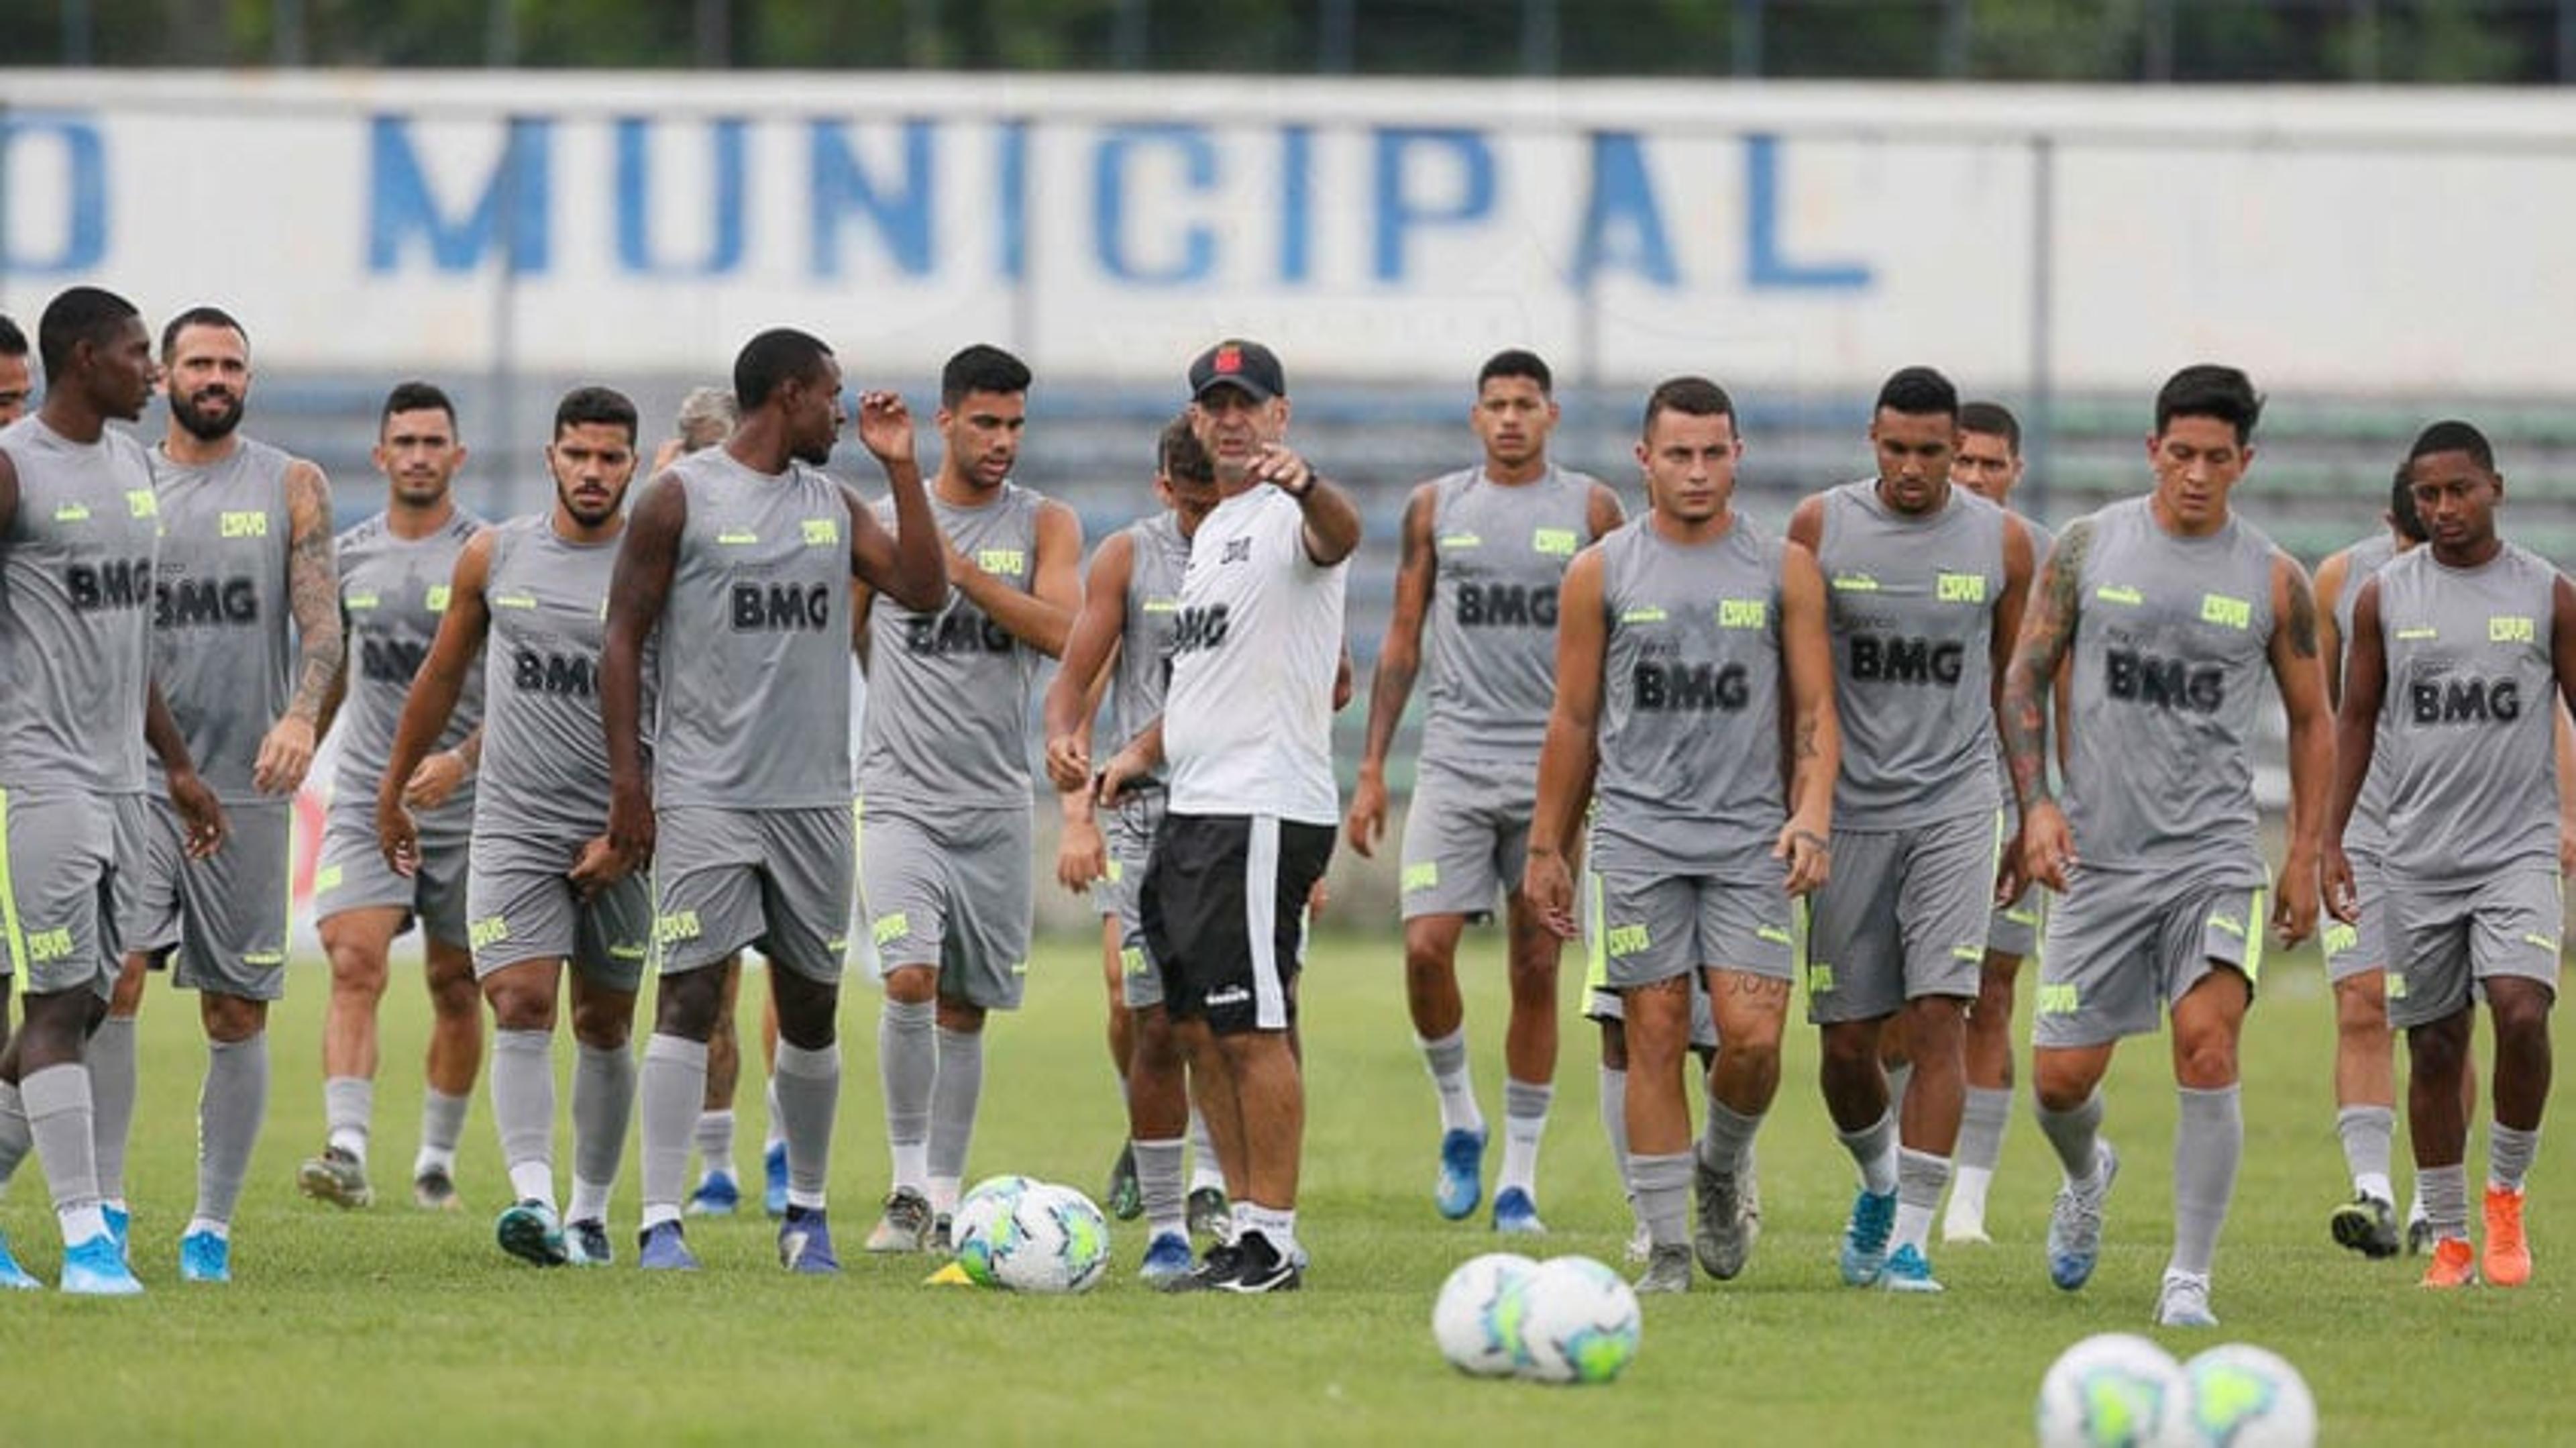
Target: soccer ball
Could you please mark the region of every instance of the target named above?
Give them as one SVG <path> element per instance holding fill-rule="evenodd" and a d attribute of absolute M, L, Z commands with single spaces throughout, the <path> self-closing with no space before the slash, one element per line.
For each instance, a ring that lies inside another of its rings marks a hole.
<path fill-rule="evenodd" d="M 1109 1229 L 1101 1210 L 1076 1188 L 1044 1182 L 1024 1190 L 1011 1205 L 1006 1222 L 991 1229 L 990 1271 L 998 1283 L 1017 1292 L 1059 1294 L 1086 1292 L 1104 1276 L 1110 1257 Z"/>
<path fill-rule="evenodd" d="M 2310 1390 L 2295 1367 L 2275 1353 L 2257 1346 L 2239 1343 L 2212 1348 L 2190 1359 L 2182 1368 L 2190 1387 L 2189 1441 L 2238 1448 L 2311 1448 L 2317 1437 L 2317 1408 Z"/>
<path fill-rule="evenodd" d="M 2037 1404 L 2037 1438 L 2042 1448 L 2157 1448 L 2181 1442 L 2189 1407 L 2189 1385 L 2176 1361 L 2156 1343 L 2134 1334 L 2110 1333 L 2085 1338 L 2060 1355 L 2043 1378 Z"/>
<path fill-rule="evenodd" d="M 1524 1278 L 1539 1266 L 1529 1257 L 1508 1253 L 1489 1253 L 1472 1258 L 1451 1271 L 1435 1302 L 1431 1326 L 1442 1354 L 1454 1367 L 1473 1376 L 1504 1376 L 1514 1372 L 1523 1351 L 1521 1323 L 1528 1299 L 1518 1290 Z"/>
<path fill-rule="evenodd" d="M 1642 1327 L 1639 1304 L 1628 1282 L 1598 1261 L 1578 1256 L 1561 1256 L 1542 1263 L 1518 1284 L 1527 1304 L 1520 1315 L 1521 1353 L 1517 1374 L 1531 1380 L 1554 1383 L 1606 1383 L 1615 1379 L 1634 1359 L 1640 1347 Z"/>
<path fill-rule="evenodd" d="M 1013 1208 L 1026 1192 L 1040 1183 L 1025 1176 L 1007 1175 L 986 1178 L 964 1195 L 952 1217 L 952 1250 L 962 1271 L 979 1286 L 999 1285 L 992 1269 L 996 1251 L 1010 1239 Z"/>

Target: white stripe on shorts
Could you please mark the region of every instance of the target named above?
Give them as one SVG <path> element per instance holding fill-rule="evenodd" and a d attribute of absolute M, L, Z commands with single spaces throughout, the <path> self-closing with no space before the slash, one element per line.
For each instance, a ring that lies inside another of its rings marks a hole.
<path fill-rule="evenodd" d="M 1256 815 L 1249 817 L 1244 888 L 1247 936 L 1255 998 L 1255 1029 L 1286 1030 L 1287 1022 L 1283 984 L 1276 957 L 1276 916 L 1280 863 L 1280 819 L 1274 816 Z"/>

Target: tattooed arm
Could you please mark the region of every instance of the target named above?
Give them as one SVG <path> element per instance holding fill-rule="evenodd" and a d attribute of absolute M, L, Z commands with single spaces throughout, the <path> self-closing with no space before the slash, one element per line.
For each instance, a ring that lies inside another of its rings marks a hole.
<path fill-rule="evenodd" d="M 2316 603 L 2306 572 L 2286 554 L 2275 554 L 2272 573 L 2275 626 L 2269 645 L 2270 663 L 2289 719 L 2290 835 L 2287 855 L 2281 868 L 2273 923 L 2284 945 L 2295 945 L 2313 932 L 2318 908 L 2320 844 L 2326 829 L 2327 798 L 2336 769 L 2335 713 L 2327 702 L 2326 675 L 2322 660 Z"/>
<path fill-rule="evenodd" d="M 287 577 L 290 605 L 298 633 L 299 660 L 295 691 L 285 714 L 276 720 L 261 742 L 254 768 L 253 785 L 265 794 L 291 794 L 303 783 L 318 742 L 320 722 L 344 655 L 344 637 L 339 606 L 327 479 L 316 465 L 298 459 L 285 476 L 290 526 Z"/>
<path fill-rule="evenodd" d="M 2011 782 L 2024 814 L 2021 852 L 2024 875 L 2062 893 L 2067 886 L 2066 868 L 2075 862 L 2074 845 L 2063 814 L 2049 790 L 2046 758 L 2047 716 L 2056 677 L 2071 645 L 2080 618 L 2082 574 L 2094 531 L 2091 519 L 2072 522 L 2059 537 L 2030 592 L 2004 681 L 2000 726 Z"/>

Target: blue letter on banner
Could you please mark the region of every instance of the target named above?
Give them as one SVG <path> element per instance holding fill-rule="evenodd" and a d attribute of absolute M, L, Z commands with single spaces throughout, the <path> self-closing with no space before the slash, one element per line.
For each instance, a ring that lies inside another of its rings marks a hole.
<path fill-rule="evenodd" d="M 503 151 L 469 211 L 459 219 L 444 215 L 433 195 L 412 140 L 409 117 L 382 114 L 371 120 L 371 194 L 368 264 L 379 275 L 397 270 L 408 240 L 416 235 L 427 243 L 433 268 L 449 274 L 478 270 L 496 242 L 503 243 L 511 271 L 541 274 L 550 264 L 550 166 L 552 121 L 543 118 L 511 117 Z"/>
<path fill-rule="evenodd" d="M 1417 224 L 1459 225 L 1481 219 L 1492 212 L 1496 188 L 1492 153 L 1483 135 L 1470 129 L 1400 128 L 1379 129 L 1375 138 L 1375 219 L 1374 274 L 1379 281 L 1402 281 L 1406 270 L 1406 233 Z M 1408 153 L 1418 148 L 1440 148 L 1452 153 L 1463 175 L 1455 198 L 1443 207 L 1416 206 L 1409 195 L 1406 180 Z"/>
<path fill-rule="evenodd" d="M 929 120 L 915 119 L 904 122 L 904 181 L 900 192 L 884 192 L 860 165 L 840 124 L 818 120 L 811 125 L 811 178 L 812 183 L 811 264 L 816 276 L 837 277 L 844 271 L 841 241 L 847 212 L 864 212 L 875 225 L 897 268 L 908 276 L 925 276 L 932 271 L 934 173 L 932 168 L 933 126 Z"/>
<path fill-rule="evenodd" d="M 1753 289 L 1852 290 L 1870 287 L 1873 279 L 1870 269 L 1862 263 L 1797 263 L 1782 256 L 1780 235 L 1781 187 L 1778 137 L 1765 133 L 1746 136 L 1747 182 L 1747 281 Z"/>
<path fill-rule="evenodd" d="M 93 270 L 103 262 L 107 246 L 106 162 L 103 137 L 93 122 L 72 117 L 24 113 L 0 116 L 0 153 L 14 148 L 21 139 L 43 135 L 60 138 L 67 173 L 66 226 L 60 248 L 51 255 L 22 255 L 12 250 L 6 226 L 0 226 L 0 272 L 39 276 L 74 274 Z M 0 221 L 7 217 L 6 197 L 0 197 Z M 11 170 L 0 157 L 0 178 Z"/>
<path fill-rule="evenodd" d="M 1149 267 L 1130 255 L 1127 246 L 1127 171 L 1131 152 L 1148 145 L 1175 148 L 1183 164 L 1184 186 L 1195 195 L 1213 190 L 1218 180 L 1218 158 L 1213 144 L 1202 128 L 1176 122 L 1111 127 L 1103 134 L 1094 156 L 1094 249 L 1102 269 L 1120 281 L 1153 285 L 1182 285 L 1207 279 L 1216 264 L 1216 239 L 1210 227 L 1195 222 L 1182 229 L 1183 251 L 1178 261 Z"/>

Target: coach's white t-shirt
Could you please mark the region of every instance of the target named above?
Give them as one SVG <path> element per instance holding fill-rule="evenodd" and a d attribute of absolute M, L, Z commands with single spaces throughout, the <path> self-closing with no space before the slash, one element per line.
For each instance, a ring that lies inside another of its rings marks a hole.
<path fill-rule="evenodd" d="M 1180 592 L 1180 614 L 1164 711 L 1164 747 L 1169 766 L 1169 809 L 1188 815 L 1262 815 L 1332 827 L 1340 817 L 1331 747 L 1332 693 L 1342 641 L 1347 564 L 1316 565 L 1304 547 L 1302 508 L 1274 486 L 1263 484 L 1223 501 L 1196 529 Z"/>

